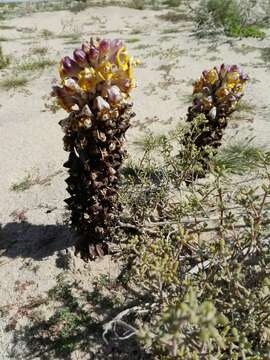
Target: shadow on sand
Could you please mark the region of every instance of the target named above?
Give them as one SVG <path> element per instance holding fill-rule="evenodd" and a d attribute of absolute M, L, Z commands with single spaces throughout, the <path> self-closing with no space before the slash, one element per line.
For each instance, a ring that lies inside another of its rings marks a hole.
<path fill-rule="evenodd" d="M 10 258 L 14 258 L 18 257 L 29 258 L 39 261 L 68 248 L 74 244 L 74 238 L 70 230 L 67 225 L 34 225 L 27 222 L 11 222 L 2 227 L 0 224 L 0 254 Z"/>
<path fill-rule="evenodd" d="M 103 324 L 124 309 L 110 294 L 106 295 L 99 288 L 95 288 L 90 292 L 81 289 L 74 284 L 63 284 L 49 291 L 48 300 L 56 300 L 60 306 L 54 312 L 48 320 L 34 319 L 32 316 L 31 323 L 13 332 L 12 350 L 10 355 L 19 360 L 34 359 L 39 359 L 43 360 L 52 359 L 59 359 L 71 360 L 75 359 L 90 360 L 102 360 L 106 359 L 115 360 L 151 360 L 150 356 L 143 351 L 135 338 L 122 341 L 116 341 L 113 337 L 107 336 L 108 343 L 106 344 L 103 339 Z M 33 303 L 32 310 L 38 309 Z M 76 296 L 72 295 L 76 287 Z M 87 303 L 86 308 L 83 304 Z"/>
<path fill-rule="evenodd" d="M 28 303 L 18 308 L 16 314 L 24 314 L 28 324 L 17 326 L 18 315 L 10 317 L 4 330 L 12 333 L 12 339 L 9 350 L 9 358 L 21 360 L 34 359 L 62 359 L 71 360 L 75 359 L 90 360 L 116 359 L 121 360 L 129 359 L 138 360 L 150 359 L 148 355 L 141 349 L 135 337 L 119 343 L 112 336 L 107 345 L 103 339 L 103 325 L 126 307 L 134 306 L 133 299 L 131 304 L 127 303 L 123 304 L 118 300 L 120 289 L 115 284 L 104 292 L 104 287 L 94 283 L 89 291 L 80 287 L 79 282 L 67 283 L 60 277 L 57 281 L 57 285 L 44 296 L 30 298 Z M 60 268 L 65 269 L 61 256 L 67 248 L 74 244 L 74 238 L 67 225 L 34 225 L 27 222 L 12 222 L 0 227 L 0 256 L 11 258 L 22 257 L 39 261 L 56 254 L 56 266 Z M 45 318 L 37 314 L 46 314 Z M 131 298 L 130 294 L 126 294 L 127 298 Z"/>

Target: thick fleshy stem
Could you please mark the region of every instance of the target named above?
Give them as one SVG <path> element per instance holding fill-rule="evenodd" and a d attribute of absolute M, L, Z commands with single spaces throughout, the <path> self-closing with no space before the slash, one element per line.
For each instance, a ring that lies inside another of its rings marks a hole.
<path fill-rule="evenodd" d="M 76 247 L 76 253 L 80 253 L 83 259 L 93 259 L 108 253 L 108 246 L 107 241 L 109 240 L 111 231 L 118 213 L 121 208 L 117 198 L 117 189 L 119 177 L 119 170 L 126 153 L 124 148 L 125 142 L 125 133 L 130 124 L 130 120 L 134 115 L 131 104 L 123 103 L 121 107 L 108 113 L 103 114 L 101 113 L 93 114 L 90 119 L 80 111 L 71 113 L 68 118 L 70 125 L 70 130 L 67 130 L 64 139 L 64 149 L 70 152 L 69 159 L 64 165 L 69 170 L 69 176 L 66 181 L 68 185 L 67 190 L 71 196 L 65 200 L 71 213 L 71 226 L 76 232 L 78 236 Z M 76 130 L 72 130 L 72 123 L 80 121 L 85 124 Z"/>

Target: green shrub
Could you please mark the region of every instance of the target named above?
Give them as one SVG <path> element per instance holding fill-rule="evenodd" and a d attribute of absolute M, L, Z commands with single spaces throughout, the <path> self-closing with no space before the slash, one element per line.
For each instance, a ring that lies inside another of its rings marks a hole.
<path fill-rule="evenodd" d="M 137 320 L 135 333 L 145 350 L 155 359 L 191 359 L 267 359 L 270 355 L 270 280 L 270 252 L 268 241 L 270 219 L 269 212 L 270 186 L 269 180 L 270 154 L 246 142 L 241 141 L 221 148 L 218 155 L 210 158 L 212 172 L 211 176 L 203 181 L 184 186 L 185 177 L 197 164 L 203 153 L 199 153 L 191 144 L 181 150 L 182 158 L 175 157 L 174 147 L 180 148 L 186 132 L 184 129 L 178 129 L 168 136 L 148 137 L 142 144 L 146 153 L 139 164 L 129 164 L 125 172 L 126 178 L 122 194 L 125 210 L 121 225 L 127 237 L 128 245 L 123 253 L 123 259 L 126 265 L 122 272 L 124 280 L 131 288 L 135 286 L 137 292 L 144 300 L 140 302 L 140 312 L 145 311 L 146 315 Z M 247 185 L 243 179 L 233 176 L 231 172 L 245 175 L 249 178 L 256 178 L 256 183 Z M 121 245 L 125 240 L 125 235 L 121 235 Z"/>
<path fill-rule="evenodd" d="M 207 33 L 223 29 L 226 35 L 234 37 L 252 37 L 263 38 L 265 35 L 261 28 L 261 22 L 254 12 L 252 19 L 249 13 L 255 4 L 252 0 L 249 0 L 242 4 L 238 3 L 237 0 L 202 0 L 196 10 L 195 19 L 199 30 L 203 30 Z"/>

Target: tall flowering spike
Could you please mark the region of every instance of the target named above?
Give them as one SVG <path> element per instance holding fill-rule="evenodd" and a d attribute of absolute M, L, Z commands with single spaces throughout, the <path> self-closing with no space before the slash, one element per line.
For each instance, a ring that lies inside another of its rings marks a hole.
<path fill-rule="evenodd" d="M 207 145 L 212 147 L 214 149 L 218 148 L 221 144 L 223 132 L 227 125 L 228 117 L 236 108 L 239 101 L 243 95 L 244 87 L 248 79 L 248 77 L 237 65 L 227 66 L 223 63 L 219 68 L 215 67 L 210 70 L 204 70 L 200 78 L 194 83 L 193 92 L 193 104 L 188 108 L 187 121 L 191 123 L 190 133 L 194 139 L 194 143 L 198 148 L 202 148 Z M 200 126 L 197 131 L 194 131 L 197 116 L 203 114 L 207 121 L 207 128 L 205 124 Z M 207 167 L 207 159 L 205 159 L 205 167 Z"/>
<path fill-rule="evenodd" d="M 59 122 L 64 132 L 64 149 L 69 152 L 69 159 L 64 165 L 68 170 L 70 176 L 66 179 L 67 187 L 70 197 L 65 200 L 71 213 L 70 224 L 77 234 L 76 252 L 81 254 L 82 258 L 89 260 L 108 253 L 108 243 L 114 222 L 121 207 L 117 198 L 117 190 L 119 175 L 119 170 L 125 156 L 125 134 L 130 124 L 130 119 L 135 115 L 132 111 L 132 105 L 129 101 L 129 94 L 134 86 L 133 69 L 135 62 L 129 55 L 124 44 L 119 40 L 91 40 L 73 51 L 73 59 L 67 56 L 60 61 L 59 71 L 61 80 L 59 85 L 53 87 L 53 95 L 57 97 L 59 104 L 69 113 L 69 117 Z"/>

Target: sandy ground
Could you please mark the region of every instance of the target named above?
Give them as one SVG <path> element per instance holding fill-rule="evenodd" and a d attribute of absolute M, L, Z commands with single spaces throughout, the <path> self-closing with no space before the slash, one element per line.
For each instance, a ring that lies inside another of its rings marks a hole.
<path fill-rule="evenodd" d="M 52 113 L 45 108 L 46 97 L 50 92 L 51 84 L 57 77 L 57 66 L 51 66 L 40 72 L 18 74 L 30 77 L 30 82 L 25 88 L 6 91 L 0 88 L 0 125 L 1 143 L 0 162 L 1 166 L 0 187 L 0 221 L 2 228 L 0 235 L 0 360 L 26 358 L 22 342 L 14 343 L 14 331 L 27 323 L 27 314 L 18 311 L 34 297 L 42 296 L 56 284 L 57 275 L 64 273 L 82 282 L 87 290 L 91 292 L 91 282 L 100 274 L 109 274 L 113 279 L 119 270 L 109 257 L 92 264 L 86 264 L 72 255 L 72 238 L 64 223 L 65 173 L 61 167 L 68 155 L 62 149 L 62 132 L 57 122 L 66 115 L 62 110 Z M 251 80 L 247 88 L 242 116 L 236 114 L 226 133 L 227 138 L 235 137 L 256 136 L 255 143 L 267 147 L 269 142 L 270 121 L 269 116 L 270 80 L 269 64 L 261 56 L 261 49 L 270 47 L 269 34 L 264 40 L 250 39 L 239 40 L 224 38 L 216 40 L 200 40 L 192 35 L 193 24 L 185 19 L 176 25 L 157 17 L 168 11 L 140 10 L 125 8 L 108 7 L 88 9 L 75 15 L 68 12 L 38 13 L 0 23 L 14 28 L 0 30 L 1 36 L 9 40 L 1 42 L 4 53 L 11 55 L 13 64 L 29 60 L 34 47 L 48 47 L 48 53 L 44 56 L 57 61 L 62 56 L 72 54 L 72 50 L 83 40 L 96 35 L 127 40 L 129 51 L 142 62 L 135 71 L 138 85 L 133 94 L 136 117 L 128 134 L 128 149 L 131 158 L 138 153 L 136 141 L 149 131 L 166 132 L 184 119 L 192 88 L 191 84 L 200 74 L 202 70 L 224 62 L 229 64 L 238 63 L 250 76 Z M 27 175 L 31 176 L 32 186 L 24 191 L 11 191 L 12 184 L 20 184 Z M 14 72 L 11 68 L 0 71 L 0 78 L 5 79 Z M 69 43 L 71 38 L 62 38 L 66 33 L 78 38 L 74 44 Z M 44 30 L 50 30 L 49 36 L 44 37 Z M 42 358 L 31 354 L 28 359 Z"/>

